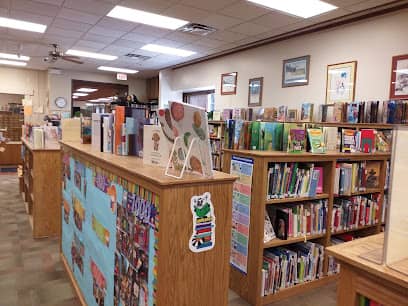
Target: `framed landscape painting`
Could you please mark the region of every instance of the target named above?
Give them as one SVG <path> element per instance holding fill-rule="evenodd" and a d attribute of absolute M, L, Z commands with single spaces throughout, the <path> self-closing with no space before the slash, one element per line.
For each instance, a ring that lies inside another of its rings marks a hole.
<path fill-rule="evenodd" d="M 262 104 L 263 83 L 263 77 L 258 77 L 260 78 L 253 78 L 249 80 L 248 104 L 249 107 L 256 106 L 261 106 Z"/>
<path fill-rule="evenodd" d="M 350 62 L 328 65 L 327 70 L 326 100 L 326 104 L 330 104 L 338 102 L 353 102 L 355 95 L 355 81 L 356 77 L 357 61 L 352 61 Z"/>
<path fill-rule="evenodd" d="M 309 81 L 309 75 L 310 55 L 289 59 L 283 61 L 282 82 L 282 87 L 288 87 L 297 86 L 308 85 Z"/>
<path fill-rule="evenodd" d="M 222 74 L 221 79 L 221 95 L 235 95 L 236 93 L 237 81 L 237 77 L 238 73 L 236 72 L 230 72 L 232 73 L 228 73 Z"/>
<path fill-rule="evenodd" d="M 391 84 L 390 87 L 390 99 L 408 99 L 408 54 L 404 55 L 394 56 L 392 59 Z"/>

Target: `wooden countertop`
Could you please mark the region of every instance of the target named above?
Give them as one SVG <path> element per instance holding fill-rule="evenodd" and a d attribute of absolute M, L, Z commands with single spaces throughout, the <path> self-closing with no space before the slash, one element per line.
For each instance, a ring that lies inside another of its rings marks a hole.
<path fill-rule="evenodd" d="M 258 157 L 273 157 L 280 158 L 289 157 L 310 158 L 325 159 L 323 158 L 332 159 L 351 159 L 355 158 L 374 159 L 385 159 L 390 157 L 392 154 L 383 152 L 367 153 L 363 153 L 359 152 L 353 153 L 328 152 L 323 154 L 319 154 L 307 152 L 299 153 L 289 153 L 281 151 L 272 151 L 250 150 L 241 150 L 223 149 L 223 151 L 228 152 L 234 155 L 244 155 Z"/>
<path fill-rule="evenodd" d="M 328 247 L 326 249 L 327 254 L 333 256 L 342 263 L 348 264 L 356 268 L 361 269 L 382 279 L 396 284 L 405 288 L 408 288 L 408 276 L 386 266 L 382 264 L 377 264 L 372 261 L 364 259 L 368 257 L 381 257 L 384 241 L 384 233 L 358 239 L 353 241 Z M 378 255 L 371 255 L 376 254 Z"/>
<path fill-rule="evenodd" d="M 93 151 L 90 144 L 82 144 L 78 142 L 66 142 L 60 141 L 61 145 L 65 146 L 89 157 L 97 163 L 98 161 L 106 163 L 127 172 L 132 175 L 139 176 L 146 180 L 158 185 L 165 186 L 200 184 L 219 182 L 232 182 L 236 180 L 236 177 L 226 173 L 214 171 L 214 176 L 211 178 L 204 178 L 197 175 L 185 173 L 183 179 L 178 179 L 167 176 L 164 175 L 165 169 L 161 167 L 154 166 L 143 164 L 143 159 L 133 156 L 121 156 L 109 153 L 105 153 Z"/>
<path fill-rule="evenodd" d="M 23 142 L 25 146 L 26 145 L 29 149 L 29 150 L 34 151 L 59 151 L 60 149 L 61 148 L 56 149 L 58 148 L 49 148 L 35 149 L 33 148 L 33 144 L 29 141 L 24 138 L 21 138 L 22 144 Z"/>

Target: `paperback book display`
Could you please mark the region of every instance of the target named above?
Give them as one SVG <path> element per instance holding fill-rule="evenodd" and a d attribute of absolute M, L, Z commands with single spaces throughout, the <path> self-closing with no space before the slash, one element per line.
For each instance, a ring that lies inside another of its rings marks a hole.
<path fill-rule="evenodd" d="M 323 277 L 324 255 L 324 246 L 313 242 L 308 242 L 304 243 L 298 243 L 285 248 L 281 247 L 265 250 L 263 256 L 262 281 L 261 294 L 264 296 L 277 293 L 281 290 L 292 287 L 296 285 L 315 280 Z"/>
<path fill-rule="evenodd" d="M 379 204 L 380 194 L 372 194 L 365 196 L 354 196 L 347 198 L 336 198 L 333 205 L 332 218 L 332 231 L 333 233 L 341 231 L 345 231 L 359 228 L 360 227 L 377 224 L 379 221 Z"/>
<path fill-rule="evenodd" d="M 314 164 L 290 163 L 277 163 L 269 165 L 268 174 L 268 187 L 267 200 L 286 198 L 305 197 L 313 197 L 317 194 L 323 193 L 323 176 L 324 178 L 323 168 Z"/>
<path fill-rule="evenodd" d="M 282 240 L 286 240 L 289 238 L 310 235 L 317 235 L 326 233 L 327 224 L 326 224 L 328 209 L 328 200 L 319 200 L 317 201 L 306 202 L 289 207 L 281 207 L 269 206 L 267 211 L 272 224 L 273 224 L 276 237 Z"/>

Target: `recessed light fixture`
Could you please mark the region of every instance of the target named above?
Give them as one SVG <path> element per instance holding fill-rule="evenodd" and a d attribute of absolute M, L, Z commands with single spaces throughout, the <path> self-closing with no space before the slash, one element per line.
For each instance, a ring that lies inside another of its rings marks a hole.
<path fill-rule="evenodd" d="M 88 96 L 88 93 L 84 93 L 76 92 L 72 94 L 74 95 L 72 96 L 81 97 Z"/>
<path fill-rule="evenodd" d="M 35 23 L 20 20 L 2 17 L 0 17 L 0 27 L 4 27 L 14 29 L 28 31 L 42 33 L 44 33 L 47 27 L 46 25 Z"/>
<path fill-rule="evenodd" d="M 98 91 L 98 89 L 88 88 L 80 88 L 75 91 L 80 92 L 90 93 Z"/>
<path fill-rule="evenodd" d="M 0 65 L 4 65 L 21 66 L 25 66 L 28 64 L 25 62 L 17 61 L 5 60 L 1 60 L 0 58 Z"/>
<path fill-rule="evenodd" d="M 26 56 L 19 55 L 15 54 L 1 53 L 0 54 L 0 58 L 14 60 L 30 61 L 30 57 Z"/>
<path fill-rule="evenodd" d="M 90 52 L 77 50 L 71 49 L 69 49 L 69 50 L 65 52 L 65 54 L 75 56 L 92 58 L 96 59 L 112 61 L 112 60 L 116 60 L 118 57 L 116 56 L 99 53 Z"/>
<path fill-rule="evenodd" d="M 152 26 L 174 30 L 179 28 L 189 23 L 188 21 L 156 14 L 134 9 L 129 8 L 117 5 L 106 15 L 109 17 L 120 19 L 137 23 L 140 23 Z"/>
<path fill-rule="evenodd" d="M 152 44 L 148 44 L 140 48 L 143 50 L 160 53 L 166 54 L 179 56 L 183 57 L 187 57 L 192 55 L 196 53 L 197 52 L 187 50 L 169 47 L 160 45 Z"/>
<path fill-rule="evenodd" d="M 308 18 L 328 12 L 338 8 L 338 7 L 323 1 L 317 0 L 247 0 L 257 4 L 293 15 L 304 18 Z"/>
<path fill-rule="evenodd" d="M 115 72 L 123 73 L 132 74 L 138 73 L 140 71 L 129 69 L 119 68 L 115 67 L 99 66 L 97 69 L 99 70 Z"/>

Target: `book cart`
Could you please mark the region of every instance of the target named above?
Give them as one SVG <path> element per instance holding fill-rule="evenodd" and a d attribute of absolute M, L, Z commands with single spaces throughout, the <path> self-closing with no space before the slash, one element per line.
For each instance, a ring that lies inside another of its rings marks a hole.
<path fill-rule="evenodd" d="M 29 220 L 33 231 L 33 238 L 41 238 L 53 236 L 57 236 L 60 234 L 61 218 L 60 204 L 61 202 L 61 186 L 59 183 L 61 175 L 60 149 L 34 149 L 30 142 L 22 138 L 23 176 L 23 188 L 22 192 L 26 207 L 26 211 L 29 216 Z"/>
<path fill-rule="evenodd" d="M 352 195 L 360 195 L 376 193 L 380 194 L 379 205 L 379 211 L 381 211 L 381 203 L 383 194 L 387 159 L 391 157 L 389 153 L 374 153 L 370 154 L 360 153 L 338 153 L 316 154 L 309 153 L 297 154 L 275 151 L 224 150 L 224 161 L 223 170 L 229 173 L 231 161 L 233 157 L 252 159 L 253 163 L 253 174 L 250 207 L 250 217 L 249 236 L 246 274 L 231 266 L 230 281 L 230 288 L 236 292 L 243 298 L 253 305 L 265 305 L 303 292 L 310 289 L 319 287 L 338 278 L 338 275 L 327 276 L 328 260 L 325 254 L 324 272 L 325 276 L 313 281 L 302 283 L 289 288 L 283 289 L 272 295 L 261 296 L 262 282 L 263 253 L 265 249 L 288 245 L 309 240 L 316 242 L 326 247 L 330 245 L 330 237 L 347 231 L 331 233 L 331 220 L 334 198 L 334 176 L 337 162 L 379 161 L 381 165 L 379 180 L 379 188 L 367 190 L 363 192 L 352 193 Z M 327 229 L 325 234 L 297 237 L 286 240 L 274 239 L 264 244 L 264 230 L 265 208 L 270 205 L 288 205 L 318 199 L 328 199 Z M 323 192 L 313 197 L 302 197 L 267 200 L 268 168 L 268 163 L 278 163 L 283 162 L 315 163 L 324 169 Z M 379 233 L 381 229 L 381 221 L 376 224 L 357 228 L 350 230 L 365 236 L 372 234 Z"/>
<path fill-rule="evenodd" d="M 230 252 L 232 187 L 235 177 L 221 172 L 215 172 L 213 178 L 207 179 L 196 175 L 186 174 L 181 180 L 165 176 L 163 168 L 143 164 L 142 160 L 134 157 L 120 156 L 92 151 L 91 146 L 73 142 L 62 142 L 63 189 L 61 255 L 64 266 L 83 305 L 188 305 L 205 306 L 209 305 L 226 306 L 228 302 L 229 260 Z M 209 230 L 212 236 L 201 239 Z"/>

